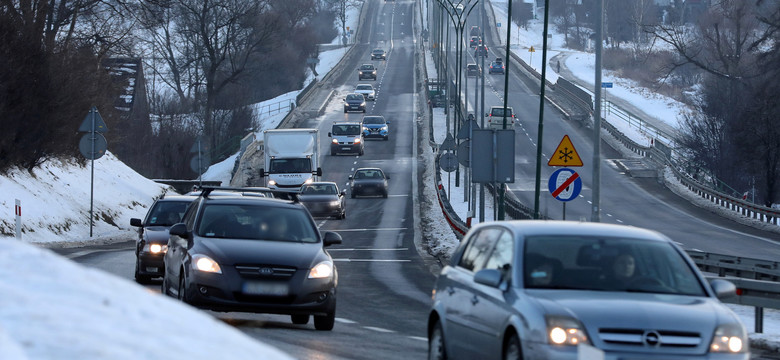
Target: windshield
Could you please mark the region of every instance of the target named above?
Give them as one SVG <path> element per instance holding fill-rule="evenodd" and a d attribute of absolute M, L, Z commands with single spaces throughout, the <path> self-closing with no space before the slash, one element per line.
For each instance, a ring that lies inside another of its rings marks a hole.
<path fill-rule="evenodd" d="M 352 135 L 357 136 L 355 135 L 360 135 L 361 131 L 361 126 L 354 124 L 348 125 L 333 125 L 332 130 L 332 134 L 336 136 Z"/>
<path fill-rule="evenodd" d="M 338 193 L 336 185 L 332 184 L 311 184 L 309 185 L 305 185 L 302 190 L 301 193 L 305 195 L 337 195 Z"/>
<path fill-rule="evenodd" d="M 294 159 L 272 159 L 270 163 L 269 172 L 272 173 L 311 173 L 311 162 L 309 158 L 296 158 Z"/>
<path fill-rule="evenodd" d="M 255 204 L 207 204 L 203 210 L 197 233 L 202 237 L 259 240 L 301 242 L 314 243 L 318 241 L 318 235 L 315 231 L 316 227 L 312 222 L 306 211 L 302 209 L 272 207 Z"/>
<path fill-rule="evenodd" d="M 385 124 L 385 121 L 383 117 L 378 117 L 368 116 L 363 118 L 363 123 L 366 124 Z"/>
<path fill-rule="evenodd" d="M 370 85 L 358 85 L 356 88 L 356 90 L 373 90 L 372 86 Z"/>
<path fill-rule="evenodd" d="M 361 70 L 372 70 L 374 69 L 373 65 L 362 65 L 361 68 Z"/>
<path fill-rule="evenodd" d="M 359 94 L 349 94 L 346 99 L 356 101 L 356 100 L 363 101 L 364 99 L 363 95 Z"/>
<path fill-rule="evenodd" d="M 171 226 L 180 222 L 185 211 L 190 202 L 189 200 L 185 201 L 159 201 L 155 204 L 148 217 L 146 223 L 147 226 Z"/>
<path fill-rule="evenodd" d="M 525 243 L 523 280 L 526 288 L 575 289 L 609 291 L 643 292 L 703 296 L 705 292 L 694 271 L 675 248 L 670 243 L 626 238 L 612 238 L 577 236 L 538 236 L 528 238 Z"/>

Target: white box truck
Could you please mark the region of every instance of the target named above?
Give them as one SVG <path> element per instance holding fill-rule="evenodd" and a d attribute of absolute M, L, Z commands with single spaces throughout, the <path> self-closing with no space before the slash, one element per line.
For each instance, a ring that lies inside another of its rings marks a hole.
<path fill-rule="evenodd" d="M 304 183 L 315 181 L 322 175 L 319 158 L 319 138 L 317 129 L 274 129 L 264 131 L 264 168 L 259 170 L 262 176 L 268 176 L 267 185 L 272 190 L 282 192 L 298 192 Z"/>

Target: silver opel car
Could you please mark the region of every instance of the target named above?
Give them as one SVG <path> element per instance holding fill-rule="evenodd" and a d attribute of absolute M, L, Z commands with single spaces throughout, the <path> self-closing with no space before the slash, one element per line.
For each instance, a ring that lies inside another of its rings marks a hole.
<path fill-rule="evenodd" d="M 428 320 L 429 359 L 579 359 L 669 359 L 749 359 L 747 330 L 735 314 L 717 299 L 735 295 L 735 285 L 725 280 L 706 280 L 686 253 L 665 236 L 653 231 L 618 225 L 557 221 L 521 221 L 481 223 L 467 233 L 449 265 L 443 268 L 433 290 L 433 303 Z"/>

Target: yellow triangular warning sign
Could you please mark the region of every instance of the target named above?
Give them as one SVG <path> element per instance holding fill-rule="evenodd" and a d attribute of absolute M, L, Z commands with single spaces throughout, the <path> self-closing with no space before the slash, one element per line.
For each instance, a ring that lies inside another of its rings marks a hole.
<path fill-rule="evenodd" d="M 556 166 L 579 167 L 583 166 L 583 163 L 567 134 L 565 135 L 548 162 L 548 166 Z"/>

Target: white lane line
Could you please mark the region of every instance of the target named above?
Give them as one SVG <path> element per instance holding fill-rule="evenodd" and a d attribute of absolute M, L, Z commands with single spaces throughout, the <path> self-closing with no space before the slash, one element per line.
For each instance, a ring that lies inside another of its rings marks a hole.
<path fill-rule="evenodd" d="M 408 338 L 413 340 L 417 340 L 427 342 L 428 340 L 427 338 L 423 337 L 413 336 L 409 336 Z"/>
<path fill-rule="evenodd" d="M 404 251 L 409 249 L 407 248 L 331 248 L 327 250 L 329 251 L 327 252 L 337 251 Z"/>
<path fill-rule="evenodd" d="M 335 321 L 340 323 L 349 324 L 356 324 L 357 322 L 348 319 L 340 318 L 335 318 Z"/>
<path fill-rule="evenodd" d="M 333 261 L 336 262 L 411 262 L 411 260 L 397 259 L 361 259 L 339 258 L 334 258 Z"/>
<path fill-rule="evenodd" d="M 387 333 L 395 333 L 395 331 L 381 328 L 373 327 L 369 326 L 365 326 L 362 328 L 378 332 Z"/>
<path fill-rule="evenodd" d="M 87 255 L 93 252 L 94 251 L 81 251 L 73 253 L 63 256 L 69 259 L 71 259 Z"/>
<path fill-rule="evenodd" d="M 406 194 L 400 194 L 392 195 L 394 194 L 389 194 L 388 197 L 407 197 L 410 195 Z"/>

